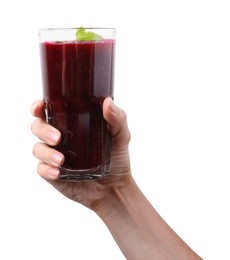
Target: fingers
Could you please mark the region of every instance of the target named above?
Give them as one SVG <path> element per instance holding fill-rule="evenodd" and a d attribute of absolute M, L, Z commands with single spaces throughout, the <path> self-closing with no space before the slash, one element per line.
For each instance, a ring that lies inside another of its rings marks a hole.
<path fill-rule="evenodd" d="M 30 109 L 32 115 L 36 117 L 45 118 L 45 104 L 42 100 L 38 100 L 34 102 L 33 103 Z"/>
<path fill-rule="evenodd" d="M 36 143 L 33 148 L 33 155 L 41 161 L 51 166 L 58 167 L 62 165 L 64 161 L 64 157 L 63 154 L 56 150 L 50 147 L 43 143 Z"/>
<path fill-rule="evenodd" d="M 64 155 L 56 150 L 50 147 L 43 143 L 36 143 L 33 148 L 33 152 L 32 150 L 34 156 L 39 159 L 39 163 L 37 169 L 38 172 L 41 177 L 47 180 L 54 180 L 58 178 L 60 171 L 58 167 L 59 167 L 63 164 L 64 160 Z"/>
<path fill-rule="evenodd" d="M 43 142 L 39 142 L 34 145 L 32 152 L 35 157 L 39 159 L 39 163 L 37 169 L 38 172 L 41 177 L 47 180 L 57 180 L 60 173 L 59 167 L 63 164 L 64 160 L 64 155 L 50 146 L 55 146 L 60 142 L 61 138 L 61 133 L 55 128 L 48 124 L 44 121 L 45 115 L 45 105 L 42 100 L 38 100 L 33 103 L 31 107 L 31 114 L 38 118 L 33 121 L 31 126 L 31 130 L 33 134 L 39 138 Z"/>
<path fill-rule="evenodd" d="M 46 180 L 48 181 L 57 180 L 59 176 L 60 172 L 59 168 L 50 166 L 42 162 L 39 162 L 37 169 L 38 172 L 40 176 L 41 177 Z"/>
<path fill-rule="evenodd" d="M 60 142 L 61 138 L 61 133 L 55 128 L 48 124 L 42 119 L 38 118 L 39 119 L 34 120 L 31 126 L 31 130 L 34 135 L 35 135 L 41 140 L 49 145 L 53 146 L 58 144 Z"/>
<path fill-rule="evenodd" d="M 113 144 L 120 146 L 128 145 L 129 142 L 131 137 L 127 122 L 127 117 L 125 112 L 114 104 L 111 98 L 106 98 L 103 104 L 103 113 L 104 117 L 108 124 L 109 124 L 113 140 Z"/>
<path fill-rule="evenodd" d="M 43 143 L 36 143 L 33 149 L 33 153 L 40 161 L 38 165 L 38 172 L 41 177 L 47 180 L 53 180 L 57 179 L 61 171 L 57 168 L 62 165 L 64 161 L 64 155 L 49 146 L 55 146 L 60 142 L 61 138 L 61 133 L 55 128 L 45 122 L 42 118 L 44 115 L 44 103 L 41 101 L 37 101 L 33 103 L 31 109 L 31 113 L 38 119 L 35 119 L 31 126 L 31 129 L 34 135 L 36 135 Z M 125 112 L 114 104 L 111 98 L 106 98 L 103 104 L 103 113 L 104 117 L 108 124 L 111 132 L 113 145 L 114 148 L 121 149 L 128 145 L 131 137 L 127 122 L 127 117 Z"/>
<path fill-rule="evenodd" d="M 42 100 L 38 100 L 34 102 L 31 107 L 31 114 L 36 117 L 38 117 L 38 119 L 34 120 L 34 121 L 31 126 L 32 133 L 38 137 L 41 140 L 49 145 L 57 145 L 60 141 L 61 137 L 61 133 L 55 128 L 45 122 L 43 118 L 44 118 L 45 112 L 45 105 L 43 101 Z"/>

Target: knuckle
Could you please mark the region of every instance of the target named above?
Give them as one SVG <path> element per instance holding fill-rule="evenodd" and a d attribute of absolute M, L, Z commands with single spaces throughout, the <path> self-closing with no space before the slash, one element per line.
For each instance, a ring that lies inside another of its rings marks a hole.
<path fill-rule="evenodd" d="M 43 143 L 39 142 L 35 143 L 32 149 L 32 153 L 36 158 L 41 160 L 41 158 L 42 160 L 44 156 L 44 152 Z"/>
<path fill-rule="evenodd" d="M 39 162 L 37 166 L 37 172 L 41 178 L 45 178 L 45 172 L 46 166 L 43 162 Z"/>
<path fill-rule="evenodd" d="M 35 133 L 36 123 L 37 119 L 33 121 L 31 125 L 31 131 L 34 135 Z"/>
<path fill-rule="evenodd" d="M 36 158 L 36 144 L 35 144 L 32 149 L 32 153 Z"/>
<path fill-rule="evenodd" d="M 41 175 L 42 169 L 42 164 L 40 163 L 38 163 L 37 167 L 37 171 L 39 175 Z"/>
<path fill-rule="evenodd" d="M 34 135 L 38 135 L 38 129 L 40 132 L 41 127 L 42 129 L 41 124 L 41 119 L 36 119 L 32 122 L 31 126 L 31 130 Z"/>

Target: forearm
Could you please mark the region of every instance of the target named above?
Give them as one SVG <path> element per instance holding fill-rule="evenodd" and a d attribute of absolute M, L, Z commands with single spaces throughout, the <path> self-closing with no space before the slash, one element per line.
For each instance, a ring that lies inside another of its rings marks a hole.
<path fill-rule="evenodd" d="M 147 200 L 133 180 L 131 179 L 127 185 L 120 188 L 113 189 L 98 210 L 97 213 L 102 219 L 107 226 L 123 253 L 126 258 L 134 260 L 144 259 L 146 260 L 151 259 L 202 259 L 194 253 L 178 236 L 165 222 Z"/>

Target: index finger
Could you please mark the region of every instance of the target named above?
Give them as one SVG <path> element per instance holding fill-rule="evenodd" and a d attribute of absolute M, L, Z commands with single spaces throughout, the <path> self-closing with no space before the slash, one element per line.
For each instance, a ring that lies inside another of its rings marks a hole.
<path fill-rule="evenodd" d="M 36 100 L 36 102 L 35 100 L 31 106 L 30 110 L 32 115 L 36 117 L 43 118 L 44 120 L 45 116 L 45 103 L 41 100 Z"/>

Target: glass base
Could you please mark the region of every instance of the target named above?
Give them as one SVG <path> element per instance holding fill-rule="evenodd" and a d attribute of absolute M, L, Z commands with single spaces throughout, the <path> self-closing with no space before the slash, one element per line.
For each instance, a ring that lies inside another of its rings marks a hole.
<path fill-rule="evenodd" d="M 110 168 L 109 166 L 105 166 L 103 169 L 101 166 L 96 167 L 98 168 L 80 170 L 76 170 L 68 169 L 61 167 L 60 168 L 60 173 L 59 180 L 66 181 L 74 181 L 78 182 L 83 181 L 87 181 L 100 179 L 106 176 L 110 173 Z"/>

